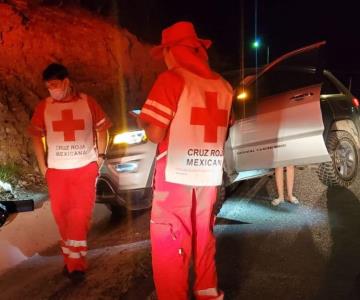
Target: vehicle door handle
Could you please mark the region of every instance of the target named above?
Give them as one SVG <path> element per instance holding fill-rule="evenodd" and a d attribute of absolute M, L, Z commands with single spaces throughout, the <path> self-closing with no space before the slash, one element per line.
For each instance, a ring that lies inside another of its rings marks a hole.
<path fill-rule="evenodd" d="M 308 92 L 304 93 L 292 96 L 290 99 L 290 100 L 297 101 L 301 101 L 305 99 L 307 97 L 309 97 L 315 95 L 311 92 Z"/>

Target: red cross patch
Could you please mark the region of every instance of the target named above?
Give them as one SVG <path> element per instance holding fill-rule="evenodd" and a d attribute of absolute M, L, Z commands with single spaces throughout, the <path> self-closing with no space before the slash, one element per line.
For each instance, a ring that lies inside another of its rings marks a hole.
<path fill-rule="evenodd" d="M 204 142 L 211 143 L 217 143 L 217 131 L 218 127 L 226 127 L 228 124 L 228 111 L 224 109 L 218 109 L 217 99 L 219 94 L 216 92 L 205 92 L 205 97 L 206 107 L 193 107 L 191 111 L 191 116 L 190 125 L 204 125 Z"/>
<path fill-rule="evenodd" d="M 57 121 L 52 121 L 53 129 L 56 132 L 63 132 L 64 134 L 64 141 L 75 141 L 75 131 L 78 130 L 84 130 L 85 128 L 85 123 L 83 119 L 79 119 L 75 120 L 74 121 L 73 112 L 70 108 L 66 110 L 62 110 L 61 115 L 62 115 L 62 119 Z"/>

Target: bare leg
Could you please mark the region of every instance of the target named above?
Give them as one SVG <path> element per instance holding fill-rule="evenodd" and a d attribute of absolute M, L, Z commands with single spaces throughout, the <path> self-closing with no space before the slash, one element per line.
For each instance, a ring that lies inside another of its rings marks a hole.
<path fill-rule="evenodd" d="M 277 198 L 271 201 L 272 205 L 276 206 L 283 202 L 284 200 L 284 187 L 283 178 L 283 167 L 279 167 L 275 169 L 275 178 L 277 189 L 278 194 L 278 198 Z"/>
<path fill-rule="evenodd" d="M 297 198 L 293 195 L 294 175 L 294 166 L 287 166 L 287 177 L 286 175 L 287 183 L 287 190 L 289 202 L 296 204 L 300 203 L 299 202 Z"/>
<path fill-rule="evenodd" d="M 284 194 L 283 171 L 283 167 L 279 167 L 275 169 L 275 177 L 277 189 L 278 194 L 278 198 L 283 199 L 284 199 Z"/>
<path fill-rule="evenodd" d="M 286 177 L 287 187 L 287 191 L 289 199 L 293 196 L 293 192 L 294 178 L 294 166 L 288 166 L 286 167 L 287 173 Z"/>

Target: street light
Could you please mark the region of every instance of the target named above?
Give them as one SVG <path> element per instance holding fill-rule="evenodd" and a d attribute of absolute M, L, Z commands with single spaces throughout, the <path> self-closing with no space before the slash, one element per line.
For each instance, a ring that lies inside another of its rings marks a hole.
<path fill-rule="evenodd" d="M 262 46 L 261 40 L 259 39 L 255 39 L 252 44 L 252 48 L 255 49 L 256 53 L 256 62 L 257 60 L 257 53 L 258 49 Z M 266 52 L 266 64 L 270 63 L 269 62 L 269 54 L 270 50 L 268 45 L 267 47 Z M 257 62 L 256 63 L 257 65 Z"/>
<path fill-rule="evenodd" d="M 252 48 L 255 49 L 255 68 L 258 68 L 258 49 L 259 49 L 261 45 L 260 40 L 256 38 L 253 42 L 252 44 Z"/>
<path fill-rule="evenodd" d="M 258 39 L 257 39 L 252 43 L 252 47 L 255 49 L 261 48 L 260 47 L 261 45 L 261 41 Z"/>

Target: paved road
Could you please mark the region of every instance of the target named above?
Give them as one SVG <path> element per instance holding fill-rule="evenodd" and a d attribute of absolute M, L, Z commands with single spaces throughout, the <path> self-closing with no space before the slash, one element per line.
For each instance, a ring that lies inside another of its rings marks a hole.
<path fill-rule="evenodd" d="M 259 181 L 251 181 L 243 185 L 237 194 L 226 201 L 219 215 L 223 224 L 216 227 L 217 243 L 217 257 L 220 285 L 225 291 L 228 299 L 293 299 L 322 299 L 327 300 L 360 299 L 360 280 L 356 281 L 356 277 L 360 272 L 360 187 L 358 179 L 350 189 L 340 188 L 328 189 L 319 182 L 313 167 L 296 171 L 295 193 L 301 201 L 299 207 L 286 202 L 275 208 L 271 206 L 270 201 L 275 195 L 274 179 L 270 177 L 263 178 Z"/>
<path fill-rule="evenodd" d="M 225 292 L 228 300 L 286 299 L 333 300 L 359 299 L 360 279 L 356 284 L 356 277 L 360 272 L 360 190 L 359 179 L 348 189 L 338 188 L 328 189 L 319 182 L 313 167 L 296 170 L 295 192 L 301 202 L 298 206 L 286 203 L 275 208 L 271 206 L 270 201 L 275 195 L 274 180 L 268 177 L 243 183 L 232 197 L 225 202 L 219 214 L 215 231 L 217 238 L 217 258 L 220 286 Z M 87 281 L 80 286 L 74 287 L 59 274 L 62 264 L 56 247 L 47 250 L 0 277 L 0 299 L 106 299 L 141 300 L 146 298 L 153 288 L 151 276 L 148 227 L 149 212 L 117 221 L 106 220 L 92 231 L 90 239 L 90 265 Z"/>

